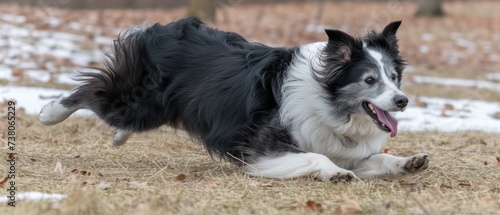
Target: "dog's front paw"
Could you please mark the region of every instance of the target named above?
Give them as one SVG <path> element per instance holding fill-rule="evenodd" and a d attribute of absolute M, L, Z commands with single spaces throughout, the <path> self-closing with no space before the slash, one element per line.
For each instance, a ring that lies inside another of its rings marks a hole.
<path fill-rule="evenodd" d="M 336 183 L 341 182 L 348 182 L 356 180 L 360 180 L 359 179 L 353 172 L 349 171 L 341 171 L 343 172 L 338 172 L 332 176 L 331 176 L 329 180 L 332 182 Z"/>
<path fill-rule="evenodd" d="M 335 168 L 329 168 L 320 170 L 315 176 L 315 178 L 324 181 L 328 181 L 336 183 L 339 182 L 349 182 L 355 180 L 360 180 L 353 172 L 345 169 L 341 168 L 335 166 Z"/>
<path fill-rule="evenodd" d="M 404 164 L 403 168 L 406 173 L 413 173 L 427 169 L 429 164 L 429 157 L 427 154 L 423 153 L 420 153 L 408 158 L 405 165 Z"/>

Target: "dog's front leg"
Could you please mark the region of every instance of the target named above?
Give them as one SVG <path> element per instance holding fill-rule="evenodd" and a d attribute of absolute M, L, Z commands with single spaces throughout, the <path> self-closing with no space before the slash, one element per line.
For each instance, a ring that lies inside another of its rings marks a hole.
<path fill-rule="evenodd" d="M 362 179 L 378 177 L 385 178 L 391 178 L 403 175 L 410 173 L 414 173 L 419 172 L 428 168 L 429 163 L 429 159 L 428 154 L 420 153 L 410 157 L 399 157 L 388 154 L 376 154 L 371 156 L 367 158 L 358 163 L 354 171 L 355 175 Z"/>

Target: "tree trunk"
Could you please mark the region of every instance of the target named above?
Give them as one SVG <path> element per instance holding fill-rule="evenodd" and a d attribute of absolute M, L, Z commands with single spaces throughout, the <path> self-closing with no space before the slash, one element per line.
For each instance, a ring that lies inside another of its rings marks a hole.
<path fill-rule="evenodd" d="M 202 21 L 215 22 L 216 10 L 215 4 L 215 0 L 190 0 L 189 4 L 188 15 L 189 16 L 197 17 L 198 18 L 202 20 Z"/>
<path fill-rule="evenodd" d="M 442 9 L 442 1 L 440 0 L 419 0 L 418 3 L 418 9 L 415 15 L 416 16 L 434 16 L 434 17 L 438 16 L 442 16 L 445 14 L 444 13 Z"/>

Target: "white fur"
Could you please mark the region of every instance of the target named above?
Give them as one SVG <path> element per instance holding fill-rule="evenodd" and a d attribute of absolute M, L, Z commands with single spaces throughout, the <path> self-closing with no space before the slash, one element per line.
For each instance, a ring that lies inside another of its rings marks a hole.
<path fill-rule="evenodd" d="M 298 56 L 290 70 L 282 88 L 282 102 L 280 110 L 281 121 L 290 131 L 293 138 L 297 141 L 299 148 L 305 151 L 319 153 L 324 155 L 336 162 L 336 164 L 343 168 L 351 168 L 360 160 L 368 157 L 373 154 L 379 153 L 383 145 L 387 141 L 388 133 L 381 131 L 370 119 L 365 116 L 353 114 L 350 121 L 334 118 L 331 112 L 331 107 L 326 100 L 328 97 L 322 87 L 313 76 L 311 72 L 311 68 L 317 69 L 319 65 L 319 58 L 321 51 L 324 47 L 326 43 L 314 43 L 302 47 Z M 346 135 L 355 140 L 358 144 L 353 147 L 346 147 L 341 142 Z"/>
<path fill-rule="evenodd" d="M 405 94 L 397 87 L 395 83 L 388 78 L 382 58 L 382 53 L 375 50 L 369 49 L 365 49 L 370 55 L 373 58 L 377 61 L 377 63 L 380 68 L 380 78 L 386 87 L 383 93 L 378 96 L 371 101 L 374 105 L 382 109 L 387 111 L 399 109 L 395 105 L 393 99 L 396 95 L 400 95 L 405 96 Z"/>
<path fill-rule="evenodd" d="M 286 178 L 314 174 L 324 180 L 339 172 L 345 173 L 346 169 L 362 169 L 355 173 L 358 177 L 365 178 L 384 176 L 395 176 L 403 174 L 403 166 L 410 158 L 403 158 L 385 154 L 379 154 L 383 146 L 387 141 L 389 133 L 383 131 L 376 126 L 369 117 L 359 114 L 351 114 L 350 120 L 338 119 L 330 112 L 332 108 L 327 100 L 327 93 L 313 75 L 311 71 L 322 67 L 319 60 L 326 43 L 314 43 L 302 47 L 290 69 L 282 87 L 282 94 L 280 110 L 280 119 L 282 124 L 288 128 L 293 138 L 298 144 L 299 148 L 309 153 L 301 154 L 290 153 L 280 157 L 266 157 L 255 164 L 256 170 L 247 165 L 244 170 L 252 175 L 258 175 L 270 177 Z M 381 53 L 368 49 L 369 54 L 374 58 L 382 69 L 381 76 L 387 87 L 387 93 L 375 98 L 379 102 L 374 104 L 385 109 L 389 102 L 393 103 L 392 97 L 397 94 L 404 95 L 386 75 Z M 341 143 L 347 138 L 356 143 L 352 146 Z"/>
<path fill-rule="evenodd" d="M 71 114 L 77 110 L 78 109 L 70 109 L 63 106 L 60 102 L 63 99 L 58 99 L 53 101 L 52 101 L 45 105 L 42 109 L 38 116 L 39 118 L 40 123 L 44 125 L 54 125 L 67 119 Z"/>
<path fill-rule="evenodd" d="M 258 176 L 270 178 L 290 178 L 309 175 L 319 179 L 327 181 L 330 180 L 336 176 L 350 174 L 354 176 L 352 172 L 341 168 L 334 164 L 330 159 L 323 155 L 314 153 L 287 153 L 283 155 L 275 157 L 273 156 L 263 157 L 255 163 L 251 165 L 246 165 L 243 170 L 248 174 L 254 176 Z"/>
<path fill-rule="evenodd" d="M 426 154 L 420 153 L 410 157 L 399 157 L 388 154 L 378 154 L 371 156 L 357 164 L 356 168 L 360 170 L 355 172 L 356 176 L 362 179 L 376 177 L 388 177 L 390 178 L 403 175 L 409 172 L 405 167 L 408 162 L 412 162 L 412 160 L 415 156 L 418 159 L 423 159 L 424 155 L 427 156 Z M 413 170 L 414 171 L 420 171 L 426 169 L 428 165 L 428 159 L 425 159 L 425 163 L 420 167 Z"/>
<path fill-rule="evenodd" d="M 123 145 L 128 140 L 132 133 L 133 132 L 125 130 L 119 129 L 118 129 L 114 131 L 113 138 L 110 144 L 113 147 L 117 147 Z"/>

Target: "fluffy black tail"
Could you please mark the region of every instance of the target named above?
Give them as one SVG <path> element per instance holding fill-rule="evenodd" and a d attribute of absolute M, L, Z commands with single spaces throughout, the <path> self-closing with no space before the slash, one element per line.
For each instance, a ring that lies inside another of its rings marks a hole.
<path fill-rule="evenodd" d="M 114 41 L 114 49 L 112 55 L 107 55 L 104 68 L 91 68 L 98 71 L 95 72 L 81 72 L 80 80 L 84 82 L 72 95 L 62 100 L 61 104 L 69 108 L 73 107 L 86 108 L 91 110 L 111 126 L 132 131 L 141 131 L 158 127 L 162 124 L 161 114 L 155 114 L 153 113 L 161 111 L 159 106 L 155 104 L 149 96 L 148 91 L 156 90 L 157 86 L 156 80 L 160 80 L 156 77 L 161 74 L 147 62 L 147 57 L 146 42 L 144 38 L 144 31 L 139 28 L 133 28 L 120 35 L 118 39 Z"/>

